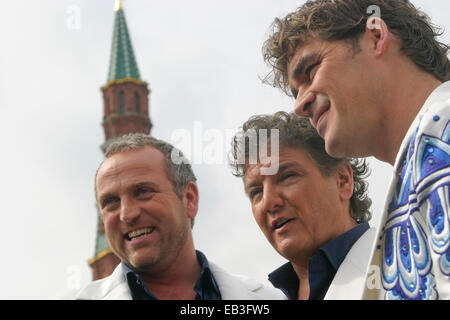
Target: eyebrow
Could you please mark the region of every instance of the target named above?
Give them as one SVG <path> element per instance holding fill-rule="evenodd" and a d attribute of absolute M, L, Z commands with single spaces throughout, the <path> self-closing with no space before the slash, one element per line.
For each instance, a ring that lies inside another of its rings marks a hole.
<path fill-rule="evenodd" d="M 141 182 L 135 183 L 135 184 L 131 186 L 131 188 L 144 187 L 148 186 L 154 188 L 158 188 L 159 186 L 160 185 L 154 182 L 146 181 L 148 182 L 143 181 L 145 182 Z"/>
<path fill-rule="evenodd" d="M 103 203 L 105 200 L 116 196 L 116 195 L 110 192 L 108 192 L 103 194 L 102 194 L 99 196 L 98 197 L 97 203 L 100 209 L 104 208 L 103 207 Z"/>
<path fill-rule="evenodd" d="M 136 183 L 127 188 L 127 189 L 131 189 L 131 190 L 142 187 L 148 187 L 155 188 L 155 189 L 159 188 L 159 184 L 152 182 L 139 182 L 137 183 Z M 117 194 L 108 190 L 103 194 L 99 195 L 98 200 L 99 198 L 99 205 L 105 199 L 110 197 L 114 197 L 118 195 Z"/>
<path fill-rule="evenodd" d="M 245 190 L 248 195 L 248 191 L 254 187 L 258 186 L 260 183 L 258 181 L 254 181 L 249 184 L 245 184 L 244 187 Z"/>
<path fill-rule="evenodd" d="M 308 54 L 300 58 L 296 63 L 291 74 L 291 79 L 296 79 L 301 75 L 304 73 L 306 66 L 316 61 L 320 60 L 321 54 L 318 52 L 313 52 L 315 53 Z M 291 87 L 292 94 L 296 96 L 297 90 L 292 88 Z"/>
<path fill-rule="evenodd" d="M 287 162 L 280 164 L 278 173 L 279 172 L 281 172 L 288 169 L 292 167 L 294 167 L 298 166 L 298 164 L 294 162 Z"/>
<path fill-rule="evenodd" d="M 298 165 L 297 163 L 293 162 L 286 162 L 282 164 L 279 167 L 278 173 L 275 175 L 278 175 L 284 171 L 292 167 L 297 167 Z M 258 186 L 260 184 L 258 181 L 254 181 L 247 185 L 247 183 L 244 187 L 246 191 L 249 190 L 254 187 Z"/>

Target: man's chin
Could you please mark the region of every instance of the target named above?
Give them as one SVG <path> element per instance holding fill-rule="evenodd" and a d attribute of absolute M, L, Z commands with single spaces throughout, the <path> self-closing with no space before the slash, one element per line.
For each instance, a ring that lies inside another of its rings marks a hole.
<path fill-rule="evenodd" d="M 331 135 L 327 135 L 323 138 L 325 141 L 325 149 L 328 155 L 329 155 L 334 158 L 342 158 L 350 156 L 350 155 L 345 154 L 345 148 L 343 148 L 343 144 L 337 139 Z"/>
<path fill-rule="evenodd" d="M 133 270 L 139 271 L 143 271 L 152 269 L 156 267 L 159 261 L 158 257 L 146 255 L 145 257 L 137 256 L 133 257 L 129 257 L 128 263 L 125 263 L 128 265 L 133 268 Z"/>
<path fill-rule="evenodd" d="M 131 266 L 133 270 L 141 274 L 144 274 L 150 272 L 155 269 L 156 269 L 158 265 L 157 261 L 151 261 L 147 260 L 145 261 L 135 261 L 131 262 Z"/>
<path fill-rule="evenodd" d="M 294 260 L 298 255 L 298 248 L 292 243 L 281 243 L 283 244 L 278 244 L 276 250 L 279 254 L 285 258 L 290 261 Z"/>

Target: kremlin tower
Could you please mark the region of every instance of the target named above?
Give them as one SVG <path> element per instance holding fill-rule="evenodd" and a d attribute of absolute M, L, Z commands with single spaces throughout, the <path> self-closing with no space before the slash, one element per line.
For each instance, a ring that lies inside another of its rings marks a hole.
<path fill-rule="evenodd" d="M 103 106 L 104 114 L 102 123 L 105 135 L 105 142 L 101 147 L 104 152 L 106 147 L 115 137 L 130 133 L 142 133 L 149 134 L 152 126 L 149 116 L 149 101 L 148 97 L 150 93 L 147 83 L 141 80 L 130 37 L 121 0 L 116 0 L 114 27 L 108 76 L 106 84 L 101 89 L 103 96 Z M 119 258 L 114 255 L 109 246 L 103 224 L 98 213 L 98 223 L 94 256 L 88 262 L 93 272 L 93 280 L 101 279 L 111 274 L 114 269 L 120 262 Z"/>

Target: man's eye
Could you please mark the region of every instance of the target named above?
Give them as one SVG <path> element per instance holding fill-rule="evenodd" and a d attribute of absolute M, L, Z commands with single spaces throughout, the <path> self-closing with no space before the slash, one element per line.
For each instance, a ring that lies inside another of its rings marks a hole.
<path fill-rule="evenodd" d="M 305 71 L 305 73 L 309 80 L 311 80 L 311 75 L 315 69 L 320 63 L 319 62 L 314 64 L 313 64 L 308 67 Z"/>
<path fill-rule="evenodd" d="M 294 173 L 288 173 L 286 174 L 285 174 L 281 176 L 281 180 L 286 180 L 290 178 L 294 177 L 297 175 Z"/>
<path fill-rule="evenodd" d="M 254 189 L 250 191 L 249 196 L 250 194 L 250 199 L 252 199 L 256 196 L 261 193 L 261 189 Z"/>
<path fill-rule="evenodd" d="M 140 188 L 136 191 L 136 195 L 139 196 L 146 196 L 150 195 L 153 191 L 147 188 Z"/>
<path fill-rule="evenodd" d="M 105 198 L 107 199 L 103 200 L 102 204 L 102 208 L 104 208 L 111 205 L 119 200 L 116 198 Z"/>

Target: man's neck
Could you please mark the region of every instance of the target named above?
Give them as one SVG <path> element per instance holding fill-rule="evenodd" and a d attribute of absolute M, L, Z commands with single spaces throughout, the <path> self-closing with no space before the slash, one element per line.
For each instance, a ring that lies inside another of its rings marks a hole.
<path fill-rule="evenodd" d="M 308 268 L 308 259 L 303 259 L 299 261 L 293 261 L 291 262 L 299 280 L 298 296 L 298 300 L 308 300 L 310 295 L 309 277 Z"/>
<path fill-rule="evenodd" d="M 157 272 L 153 270 L 139 274 L 145 283 L 147 289 L 160 300 L 191 300 L 195 299 L 196 295 L 194 287 L 201 273 L 201 267 L 198 261 L 195 250 L 193 248 L 188 253 L 178 256 L 176 262 Z"/>
<path fill-rule="evenodd" d="M 379 129 L 377 149 L 372 153 L 378 160 L 389 163 L 394 166 L 396 158 L 401 146 L 402 142 L 415 118 L 432 92 L 442 83 L 431 75 L 423 72 L 421 72 L 409 77 L 404 77 L 402 81 L 398 81 L 398 85 L 392 86 L 391 95 L 386 95 L 387 98 L 384 103 L 386 120 L 382 128 Z"/>

